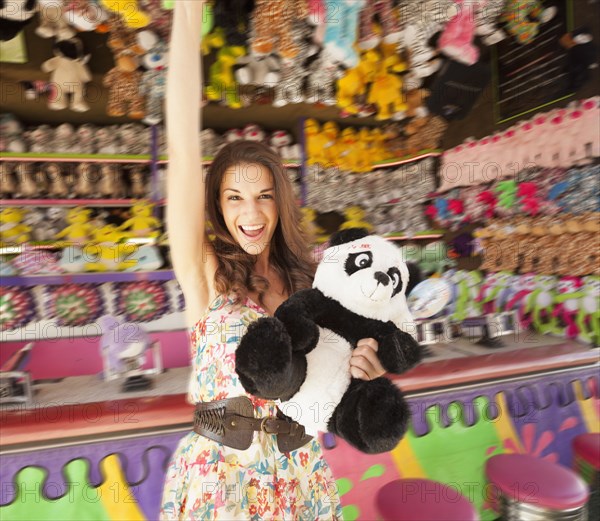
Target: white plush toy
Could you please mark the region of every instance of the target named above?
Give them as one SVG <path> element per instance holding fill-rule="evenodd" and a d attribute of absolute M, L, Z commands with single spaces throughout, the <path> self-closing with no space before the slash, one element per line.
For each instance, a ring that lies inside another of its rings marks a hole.
<path fill-rule="evenodd" d="M 419 281 L 418 271 L 404 262 L 400 251 L 394 244 L 378 236 L 368 236 L 364 230 L 354 228 L 344 231 L 333 237 L 316 271 L 312 289 L 298 291 L 278 308 L 274 317 L 262 318 L 252 323 L 242 338 L 236 353 L 236 371 L 246 391 L 256 396 L 271 399 L 282 399 L 280 410 L 303 425 L 308 436 L 327 431 L 333 432 L 367 454 L 388 451 L 397 445 L 407 428 L 410 415 L 407 405 L 399 388 L 384 376 L 367 382 L 350 375 L 350 358 L 360 338 L 374 338 L 379 342 L 378 356 L 383 366 L 389 372 L 399 374 L 416 364 L 420 358 L 420 349 L 414 337 L 416 328 L 405 297 Z"/>

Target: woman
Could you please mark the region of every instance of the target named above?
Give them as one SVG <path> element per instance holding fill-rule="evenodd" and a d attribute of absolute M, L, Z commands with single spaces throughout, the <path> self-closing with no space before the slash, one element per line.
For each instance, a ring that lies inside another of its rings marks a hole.
<path fill-rule="evenodd" d="M 197 412 L 241 397 L 248 397 L 252 407 L 246 417 L 276 419 L 278 412 L 275 402 L 246 395 L 235 373 L 235 349 L 248 324 L 262 316 L 272 315 L 280 304 L 293 292 L 311 285 L 314 267 L 299 225 L 299 212 L 294 203 L 292 188 L 278 156 L 262 145 L 250 142 L 239 142 L 226 146 L 215 159 L 205 180 L 201 172 L 201 153 L 196 132 L 200 129 L 199 110 L 193 110 L 200 99 L 199 36 L 202 2 L 186 0 L 175 2 L 167 93 L 167 120 L 169 155 L 167 222 L 173 267 L 186 301 L 186 317 L 191 329 L 193 372 L 189 385 L 188 400 L 197 406 Z M 163 495 L 161 519 L 279 519 L 334 520 L 343 519 L 334 479 L 323 457 L 318 440 L 310 439 L 294 450 L 283 452 L 278 449 L 278 436 L 261 429 L 250 433 L 249 447 L 241 450 L 225 435 L 209 438 L 213 434 L 197 433 L 197 416 L 194 430 L 182 439 L 169 465 Z M 372 339 L 360 340 L 352 357 L 350 371 L 355 378 L 374 379 L 385 372 L 376 355 L 377 343 Z M 205 227 L 205 208 L 213 227 L 214 241 L 209 241 Z"/>

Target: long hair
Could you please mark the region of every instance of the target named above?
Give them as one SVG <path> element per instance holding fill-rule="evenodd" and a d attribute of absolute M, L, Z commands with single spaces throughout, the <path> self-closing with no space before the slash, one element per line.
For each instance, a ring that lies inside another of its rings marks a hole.
<path fill-rule="evenodd" d="M 214 235 L 213 246 L 217 255 L 218 266 L 215 276 L 215 287 L 218 294 L 227 295 L 233 294 L 237 304 L 244 301 L 249 291 L 256 291 L 259 296 L 259 304 L 263 305 L 263 297 L 269 285 L 267 279 L 252 273 L 257 257 L 246 252 L 229 233 L 219 206 L 221 184 L 226 171 L 233 166 L 259 164 L 267 168 L 272 174 L 274 186 L 274 196 L 279 216 L 278 222 L 270 243 L 269 263 L 282 278 L 288 296 L 301 289 L 311 287 L 315 269 L 315 264 L 310 253 L 308 244 L 300 223 L 300 211 L 295 201 L 292 186 L 279 156 L 269 148 L 259 143 L 251 141 L 236 141 L 225 146 L 216 156 L 209 169 L 206 181 L 206 196 L 207 216 L 212 225 Z"/>

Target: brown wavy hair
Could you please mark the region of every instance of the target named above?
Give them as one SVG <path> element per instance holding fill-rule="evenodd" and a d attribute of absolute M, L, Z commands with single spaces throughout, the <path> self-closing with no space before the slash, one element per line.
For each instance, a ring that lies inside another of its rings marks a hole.
<path fill-rule="evenodd" d="M 214 238 L 212 243 L 217 255 L 218 266 L 215 276 L 215 288 L 220 295 L 234 295 L 236 303 L 243 302 L 249 291 L 256 291 L 259 296 L 259 304 L 263 305 L 263 297 L 269 286 L 267 279 L 252 273 L 257 257 L 246 252 L 229 233 L 219 206 L 220 192 L 223 178 L 226 171 L 233 166 L 245 164 L 260 164 L 267 168 L 272 174 L 274 186 L 274 198 L 278 209 L 279 219 L 270 244 L 270 255 L 269 262 L 282 279 L 288 296 L 301 289 L 311 287 L 316 266 L 310 252 L 307 240 L 300 223 L 301 213 L 295 201 L 292 185 L 279 156 L 268 147 L 257 142 L 244 140 L 231 143 L 222 148 L 210 166 L 206 180 L 206 196 L 207 216 L 213 227 Z"/>

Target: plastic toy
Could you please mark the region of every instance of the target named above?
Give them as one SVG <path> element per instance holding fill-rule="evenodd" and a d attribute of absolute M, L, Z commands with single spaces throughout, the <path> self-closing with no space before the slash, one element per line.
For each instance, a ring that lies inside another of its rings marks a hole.
<path fill-rule="evenodd" d="M 152 216 L 154 205 L 148 201 L 138 201 L 131 208 L 132 217 L 116 228 L 119 231 L 130 230 L 128 235 L 131 237 L 156 238 L 160 235 L 159 227 L 161 223 L 158 219 Z"/>

